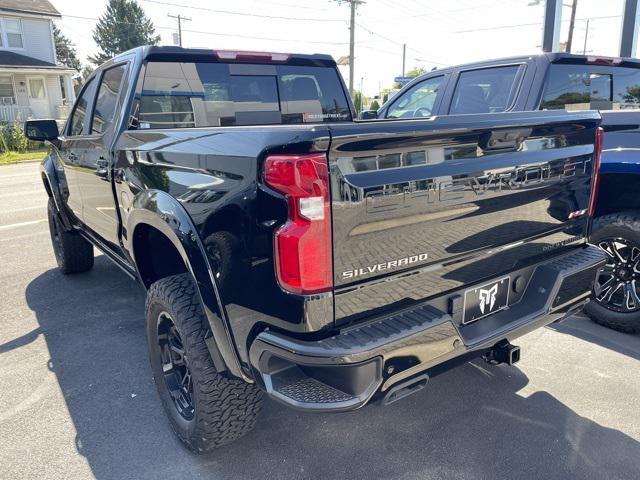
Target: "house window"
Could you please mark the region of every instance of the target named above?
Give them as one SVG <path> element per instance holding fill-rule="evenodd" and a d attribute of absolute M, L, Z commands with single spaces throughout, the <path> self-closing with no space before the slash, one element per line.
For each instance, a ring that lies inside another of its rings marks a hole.
<path fill-rule="evenodd" d="M 11 76 L 0 76 L 0 105 L 10 105 L 15 104 L 15 95 L 13 83 L 13 80 Z"/>
<path fill-rule="evenodd" d="M 24 47 L 21 19 L 8 18 L 4 17 L 0 19 L 0 47 L 20 49 L 24 48 Z"/>

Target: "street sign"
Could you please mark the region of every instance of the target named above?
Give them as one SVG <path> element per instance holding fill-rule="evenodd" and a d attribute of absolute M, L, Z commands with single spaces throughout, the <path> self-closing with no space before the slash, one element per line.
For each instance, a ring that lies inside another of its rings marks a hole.
<path fill-rule="evenodd" d="M 408 83 L 413 80 L 413 77 L 399 76 L 394 78 L 394 82 L 404 84 Z"/>

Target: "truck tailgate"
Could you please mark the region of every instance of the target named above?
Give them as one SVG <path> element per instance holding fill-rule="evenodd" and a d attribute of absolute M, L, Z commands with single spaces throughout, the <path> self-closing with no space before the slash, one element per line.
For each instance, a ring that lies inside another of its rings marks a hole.
<path fill-rule="evenodd" d="M 587 212 L 591 185 L 595 132 L 601 119 L 596 112 L 559 112 L 555 111 L 451 116 L 421 120 L 378 121 L 332 125 L 329 157 L 331 180 L 336 324 L 341 324 L 383 311 L 405 307 L 462 286 L 471 285 L 559 254 L 585 241 L 588 225 Z"/>

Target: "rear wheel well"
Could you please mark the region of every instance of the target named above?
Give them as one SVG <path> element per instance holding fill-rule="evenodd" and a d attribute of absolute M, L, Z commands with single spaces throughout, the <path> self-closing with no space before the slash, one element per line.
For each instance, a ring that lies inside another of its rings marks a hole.
<path fill-rule="evenodd" d="M 162 278 L 188 272 L 188 270 L 179 252 L 170 239 L 159 230 L 147 224 L 143 224 L 136 227 L 133 237 L 133 252 L 139 274 L 146 288 Z"/>
<path fill-rule="evenodd" d="M 242 210 L 234 206 L 230 206 L 213 215 L 208 219 L 204 230 L 203 239 L 214 233 L 223 230 L 232 234 L 241 242 L 244 244 L 244 218 Z M 224 228 L 220 229 L 222 225 Z"/>

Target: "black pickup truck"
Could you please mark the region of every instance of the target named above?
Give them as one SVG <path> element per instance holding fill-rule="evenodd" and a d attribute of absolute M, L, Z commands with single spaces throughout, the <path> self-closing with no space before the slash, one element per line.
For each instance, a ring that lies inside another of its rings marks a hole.
<path fill-rule="evenodd" d="M 367 111 L 362 113 L 364 119 L 424 118 L 432 116 L 543 110 L 597 110 L 601 111 L 604 136 L 600 173 L 601 178 L 595 206 L 594 221 L 590 242 L 601 247 L 608 255 L 609 261 L 599 273 L 594 288 L 594 300 L 584 310 L 597 322 L 624 332 L 640 331 L 640 194 L 640 159 L 637 152 L 640 147 L 640 59 L 557 53 L 497 59 L 432 71 L 413 80 L 377 111 Z"/>
<path fill-rule="evenodd" d="M 597 270 L 606 262 L 605 252 L 588 244 L 601 144 L 600 115 L 596 112 L 527 112 L 449 116 L 428 120 L 354 121 L 354 110 L 334 61 L 328 56 L 142 47 L 120 55 L 101 66 L 86 83 L 61 133 L 53 120 L 29 120 L 24 128 L 31 139 L 48 141 L 51 150 L 42 165 L 42 179 L 48 195 L 51 235 L 57 262 L 63 273 L 83 272 L 93 267 L 94 245 L 147 289 L 146 316 L 150 359 L 159 394 L 176 433 L 188 447 L 199 453 L 240 438 L 254 427 L 264 393 L 289 406 L 314 411 L 348 411 L 376 400 L 388 404 L 423 388 L 431 376 L 480 355 L 493 364 L 515 364 L 521 354 L 513 339 L 575 312 L 588 301 Z"/>

